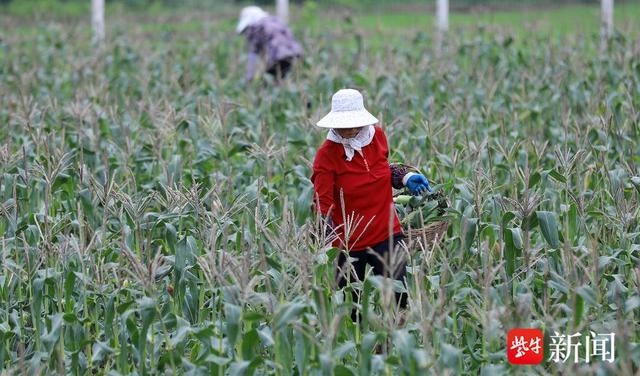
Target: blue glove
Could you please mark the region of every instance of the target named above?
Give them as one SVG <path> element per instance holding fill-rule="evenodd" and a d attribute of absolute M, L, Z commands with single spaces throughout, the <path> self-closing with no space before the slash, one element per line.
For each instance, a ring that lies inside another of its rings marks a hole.
<path fill-rule="evenodd" d="M 412 195 L 417 195 L 422 194 L 426 192 L 431 192 L 431 188 L 428 181 L 424 175 L 420 174 L 416 174 L 409 177 L 407 181 L 406 186 Z"/>

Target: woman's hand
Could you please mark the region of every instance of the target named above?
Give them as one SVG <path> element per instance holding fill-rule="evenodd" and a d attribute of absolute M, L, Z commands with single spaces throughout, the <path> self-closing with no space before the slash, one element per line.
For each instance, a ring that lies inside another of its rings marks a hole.
<path fill-rule="evenodd" d="M 406 180 L 406 186 L 412 195 L 417 195 L 422 194 L 426 192 L 431 192 L 431 188 L 428 181 L 424 175 L 420 174 L 413 174 Z"/>
<path fill-rule="evenodd" d="M 250 84 L 253 79 L 255 75 L 256 68 L 257 66 L 258 56 L 257 54 L 253 52 L 249 52 L 247 58 L 247 62 L 246 71 L 244 79 L 245 86 L 246 85 Z"/>

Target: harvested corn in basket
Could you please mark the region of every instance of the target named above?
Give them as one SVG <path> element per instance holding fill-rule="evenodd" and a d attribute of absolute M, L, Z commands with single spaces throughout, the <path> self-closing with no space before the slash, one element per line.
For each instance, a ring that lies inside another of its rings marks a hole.
<path fill-rule="evenodd" d="M 433 193 L 428 193 L 420 196 L 400 195 L 395 196 L 393 200 L 395 208 L 400 220 L 404 234 L 409 240 L 420 240 L 425 246 L 429 246 L 442 240 L 448 228 L 449 223 L 444 217 L 445 209 L 449 207 L 448 202 L 442 191 L 438 191 Z"/>

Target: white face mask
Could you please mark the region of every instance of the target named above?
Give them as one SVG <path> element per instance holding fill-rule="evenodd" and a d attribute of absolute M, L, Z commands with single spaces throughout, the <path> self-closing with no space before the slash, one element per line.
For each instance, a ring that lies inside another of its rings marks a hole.
<path fill-rule="evenodd" d="M 370 125 L 362 128 L 356 136 L 352 138 L 343 138 L 336 132 L 332 129 L 328 132 L 327 139 L 334 142 L 342 144 L 345 151 L 346 159 L 347 161 L 351 161 L 354 155 L 354 151 L 361 151 L 363 147 L 364 147 L 370 144 L 375 134 L 375 128 Z"/>

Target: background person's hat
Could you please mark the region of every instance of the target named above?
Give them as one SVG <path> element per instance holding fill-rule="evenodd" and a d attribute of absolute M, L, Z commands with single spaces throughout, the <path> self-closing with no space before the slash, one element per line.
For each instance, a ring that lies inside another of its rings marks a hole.
<path fill-rule="evenodd" d="M 323 128 L 351 128 L 362 127 L 378 123 L 378 119 L 365 109 L 361 93 L 353 89 L 341 89 L 332 96 L 332 101 L 331 112 L 322 118 L 316 125 Z"/>
<path fill-rule="evenodd" d="M 263 10 L 257 6 L 250 6 L 243 8 L 240 14 L 239 21 L 236 29 L 237 33 L 241 33 L 249 26 L 268 16 L 268 13 Z"/>

